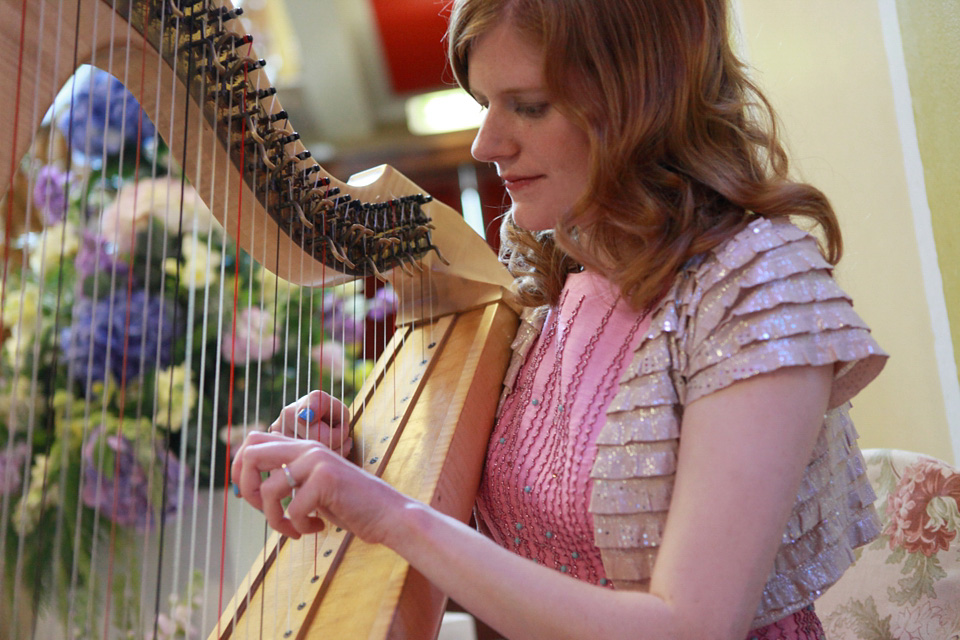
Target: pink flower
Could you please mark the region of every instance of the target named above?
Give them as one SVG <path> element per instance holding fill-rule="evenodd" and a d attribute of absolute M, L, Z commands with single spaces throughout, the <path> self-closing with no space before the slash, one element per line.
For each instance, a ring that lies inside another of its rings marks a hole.
<path fill-rule="evenodd" d="M 235 330 L 226 335 L 221 347 L 221 353 L 224 359 L 239 364 L 265 360 L 273 356 L 279 348 L 279 338 L 275 335 L 272 314 L 254 307 L 247 307 L 237 313 L 234 323 Z M 229 340 L 232 335 L 233 341 Z"/>
<path fill-rule="evenodd" d="M 957 533 L 945 518 L 933 518 L 930 511 L 937 512 L 937 507 L 954 502 L 948 508 L 955 512 L 960 502 L 960 474 L 954 473 L 941 462 L 930 459 L 924 459 L 905 469 L 896 488 L 889 498 L 886 511 L 890 520 L 884 531 L 890 538 L 891 549 L 901 546 L 909 553 L 920 552 L 929 557 L 941 550 L 947 550 L 951 541 L 956 537 Z"/>
<path fill-rule="evenodd" d="M 342 344 L 333 340 L 328 340 L 319 345 L 314 347 L 311 353 L 312 357 L 322 371 L 328 373 L 335 381 L 343 378 L 346 365 L 346 356 L 344 348 Z"/>
<path fill-rule="evenodd" d="M 8 456 L 8 445 L 0 445 L 0 496 L 12 494 L 20 490 L 22 477 L 21 471 L 31 454 L 31 447 L 23 442 L 9 448 Z"/>
<path fill-rule="evenodd" d="M 220 428 L 219 433 L 219 437 L 220 441 L 229 446 L 231 460 L 238 450 L 248 434 L 254 431 L 266 432 L 268 429 L 267 425 L 260 423 L 253 423 L 246 425 L 232 425 L 229 429 L 225 426 Z"/>

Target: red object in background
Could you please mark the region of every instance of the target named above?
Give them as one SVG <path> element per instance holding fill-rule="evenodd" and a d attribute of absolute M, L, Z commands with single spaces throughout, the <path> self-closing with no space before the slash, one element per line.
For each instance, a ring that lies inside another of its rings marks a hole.
<path fill-rule="evenodd" d="M 452 81 L 452 76 L 446 69 L 445 49 L 443 40 L 448 20 L 447 0 L 370 0 L 374 13 L 393 90 L 399 94 L 443 88 Z"/>

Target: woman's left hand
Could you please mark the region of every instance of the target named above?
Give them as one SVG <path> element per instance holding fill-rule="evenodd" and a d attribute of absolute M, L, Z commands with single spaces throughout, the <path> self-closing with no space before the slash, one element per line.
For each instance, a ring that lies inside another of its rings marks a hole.
<path fill-rule="evenodd" d="M 352 532 L 367 542 L 382 544 L 390 533 L 390 517 L 412 501 L 386 483 L 356 466 L 326 446 L 315 441 L 293 438 L 277 433 L 254 432 L 249 435 L 235 457 L 231 469 L 233 481 L 239 487 L 240 495 L 252 505 L 262 511 L 271 527 L 283 534 L 293 538 L 323 530 L 325 519 Z M 292 496 L 285 513 L 282 501 Z M 263 472 L 269 472 L 269 477 L 263 478 Z"/>
<path fill-rule="evenodd" d="M 314 390 L 285 407 L 277 418 L 269 427 L 269 431 L 293 437 L 318 441 L 344 457 L 348 457 L 352 449 L 353 442 L 350 435 L 351 421 L 349 410 L 342 402 L 326 392 Z"/>

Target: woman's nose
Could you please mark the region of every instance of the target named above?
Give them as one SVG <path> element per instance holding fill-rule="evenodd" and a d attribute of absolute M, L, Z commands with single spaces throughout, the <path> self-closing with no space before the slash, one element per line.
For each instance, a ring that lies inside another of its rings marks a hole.
<path fill-rule="evenodd" d="M 512 153 L 511 148 L 516 146 L 510 142 L 507 130 L 498 114 L 488 109 L 471 146 L 471 154 L 478 162 L 493 162 Z"/>

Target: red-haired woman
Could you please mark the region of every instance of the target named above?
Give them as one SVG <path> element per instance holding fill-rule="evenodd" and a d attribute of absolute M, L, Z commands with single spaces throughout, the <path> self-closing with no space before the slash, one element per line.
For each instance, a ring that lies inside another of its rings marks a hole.
<path fill-rule="evenodd" d="M 458 602 L 509 638 L 823 638 L 812 603 L 850 565 L 854 550 L 879 532 L 847 408 L 849 399 L 880 372 L 886 357 L 830 275 L 843 247 L 834 212 L 821 191 L 791 180 L 772 111 L 730 47 L 727 5 L 721 0 L 455 0 L 447 45 L 457 80 L 487 111 L 472 150 L 476 159 L 495 164 L 513 203 L 502 225 L 502 257 L 516 277 L 516 293 L 527 309 L 488 452 L 477 507 L 479 533 L 397 493 L 315 442 L 272 434 L 253 434 L 233 463 L 241 492 L 280 532 L 296 536 L 322 527 L 314 512 L 397 552 Z M 280 473 L 260 483 L 260 471 L 286 466 L 299 488 L 285 515 L 280 503 L 291 491 Z M 331 398 L 315 393 L 287 412 L 312 402 L 328 416 Z M 340 425 L 317 417 L 315 426 L 337 434 Z M 792 222 L 822 231 L 823 245 Z"/>

